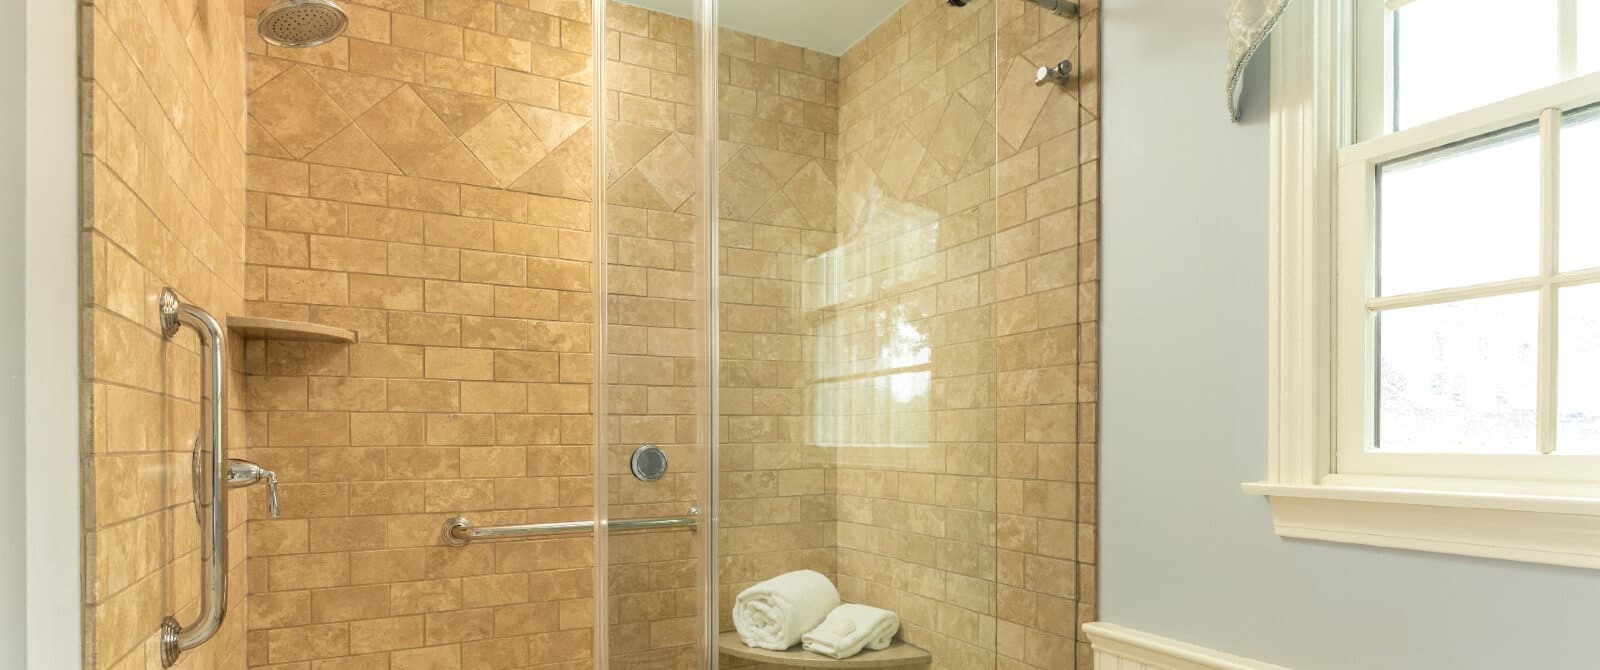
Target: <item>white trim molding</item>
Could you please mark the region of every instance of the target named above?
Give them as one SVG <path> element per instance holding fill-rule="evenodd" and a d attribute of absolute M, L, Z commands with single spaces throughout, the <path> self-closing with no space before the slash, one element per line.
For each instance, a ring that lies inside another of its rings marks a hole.
<path fill-rule="evenodd" d="M 1268 497 L 1275 531 L 1281 537 L 1317 540 L 1584 568 L 1600 568 L 1600 498 L 1576 497 L 1330 485 L 1281 485 L 1254 483 L 1243 485 L 1244 492 Z"/>
<path fill-rule="evenodd" d="M 1094 649 L 1094 670 L 1288 670 L 1283 667 L 1242 657 L 1108 623 L 1096 622 L 1082 626 Z"/>
<path fill-rule="evenodd" d="M 1339 38 L 1348 22 L 1348 0 L 1290 4 L 1271 43 L 1269 237 L 1268 479 L 1280 483 L 1312 484 L 1331 467 L 1333 398 L 1328 384 L 1333 364 L 1334 194 L 1338 154 L 1350 125 L 1342 100 L 1348 87 L 1344 73 L 1348 72 Z"/>

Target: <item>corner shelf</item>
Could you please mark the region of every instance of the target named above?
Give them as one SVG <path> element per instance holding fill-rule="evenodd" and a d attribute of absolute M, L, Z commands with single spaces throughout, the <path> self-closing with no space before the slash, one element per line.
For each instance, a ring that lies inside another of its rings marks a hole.
<path fill-rule="evenodd" d="M 228 329 L 247 339 L 266 339 L 350 343 L 356 342 L 356 332 L 346 329 L 306 322 L 257 317 L 236 316 L 230 315 L 226 320 Z"/>
<path fill-rule="evenodd" d="M 718 641 L 719 652 L 726 655 L 780 666 L 818 668 L 879 668 L 917 666 L 930 664 L 933 656 L 927 651 L 897 639 L 886 649 L 875 651 L 867 650 L 847 659 L 839 660 L 806 651 L 799 647 L 783 651 L 774 651 L 749 647 L 745 645 L 736 632 L 727 632 L 719 634 Z"/>

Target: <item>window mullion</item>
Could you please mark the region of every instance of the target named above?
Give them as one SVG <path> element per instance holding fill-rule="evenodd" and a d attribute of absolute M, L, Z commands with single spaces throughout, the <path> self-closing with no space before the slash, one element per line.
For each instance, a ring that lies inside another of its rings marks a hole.
<path fill-rule="evenodd" d="M 1559 272 L 1553 277 L 1552 283 L 1559 288 L 1565 288 L 1600 283 L 1600 268 L 1589 268 L 1585 269 Z"/>
<path fill-rule="evenodd" d="M 1400 37 L 1399 14 L 1390 8 L 1384 14 L 1384 56 L 1385 90 L 1384 94 L 1386 103 L 1385 107 L 1384 132 L 1380 132 L 1378 136 L 1394 131 L 1400 130 L 1399 117 L 1399 105 L 1401 101 L 1399 96 L 1400 86 L 1398 50 Z"/>
<path fill-rule="evenodd" d="M 1557 271 L 1559 220 L 1560 150 L 1561 109 L 1551 108 L 1542 111 L 1540 119 L 1541 153 L 1541 204 L 1540 287 L 1538 365 L 1537 442 L 1540 453 L 1551 454 L 1556 448 L 1558 350 L 1557 311 L 1559 307 L 1554 280 Z"/>
<path fill-rule="evenodd" d="M 1577 0 L 1555 0 L 1557 4 L 1557 34 L 1556 44 L 1558 60 L 1558 81 L 1568 79 L 1577 75 Z"/>
<path fill-rule="evenodd" d="M 1542 275 L 1493 282 L 1411 293 L 1369 298 L 1366 303 L 1368 310 L 1373 312 L 1463 301 L 1526 292 L 1541 288 L 1550 282 Z"/>

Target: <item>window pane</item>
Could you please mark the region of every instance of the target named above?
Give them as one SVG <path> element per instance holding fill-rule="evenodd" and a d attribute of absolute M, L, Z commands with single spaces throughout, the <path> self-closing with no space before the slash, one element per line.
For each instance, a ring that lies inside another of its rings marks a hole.
<path fill-rule="evenodd" d="M 1516 2 L 1514 9 L 1503 0 L 1414 0 L 1395 12 L 1393 39 L 1395 89 L 1393 102 L 1398 129 L 1404 129 L 1554 83 L 1557 76 L 1557 4 L 1555 0 L 1529 0 Z"/>
<path fill-rule="evenodd" d="M 1600 188 L 1595 188 L 1600 182 L 1600 106 L 1591 106 L 1582 110 L 1575 110 L 1564 115 L 1560 138 L 1561 174 L 1559 254 L 1561 271 L 1569 271 L 1600 266 Z"/>
<path fill-rule="evenodd" d="M 1577 75 L 1600 71 L 1600 0 L 1578 0 L 1576 8 L 1577 22 L 1576 28 L 1577 66 Z"/>
<path fill-rule="evenodd" d="M 1600 284 L 1562 289 L 1559 294 L 1559 344 L 1557 453 L 1600 454 Z"/>
<path fill-rule="evenodd" d="M 1525 125 L 1480 139 L 1379 166 L 1378 281 L 1379 295 L 1392 295 L 1475 284 L 1535 275 L 1538 271 L 1539 213 L 1539 144 L 1536 125 Z"/>
<path fill-rule="evenodd" d="M 1419 453 L 1536 453 L 1537 293 L 1527 293 L 1387 311 L 1378 316 L 1377 446 L 1381 451 Z"/>

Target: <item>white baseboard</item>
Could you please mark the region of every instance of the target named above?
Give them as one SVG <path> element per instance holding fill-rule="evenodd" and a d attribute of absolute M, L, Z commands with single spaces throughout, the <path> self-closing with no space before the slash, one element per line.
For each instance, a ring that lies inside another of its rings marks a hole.
<path fill-rule="evenodd" d="M 1253 660 L 1108 623 L 1096 622 L 1083 625 L 1094 651 L 1094 670 L 1289 670 L 1280 666 Z"/>

